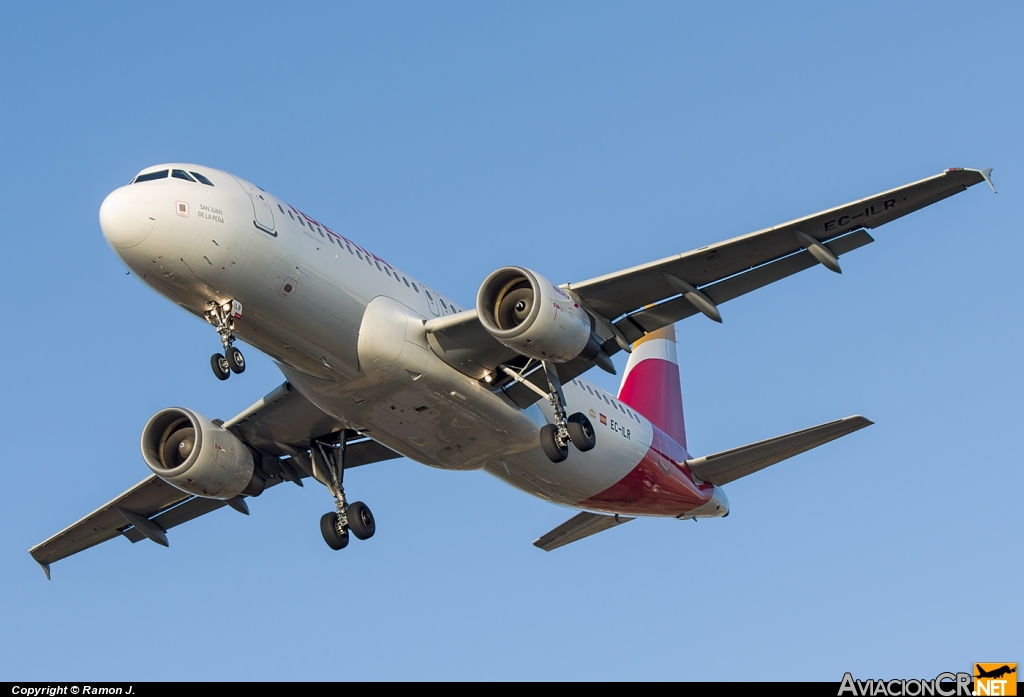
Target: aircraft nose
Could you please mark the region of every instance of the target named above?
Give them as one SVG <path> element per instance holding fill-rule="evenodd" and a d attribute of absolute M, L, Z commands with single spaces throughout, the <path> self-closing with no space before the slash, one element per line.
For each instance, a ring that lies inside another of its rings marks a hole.
<path fill-rule="evenodd" d="M 154 228 L 157 216 L 157 199 L 155 191 L 146 186 L 128 185 L 115 190 L 106 197 L 101 206 L 99 213 L 99 220 L 102 231 L 109 244 L 115 248 L 124 249 L 132 247 L 142 242 Z"/>

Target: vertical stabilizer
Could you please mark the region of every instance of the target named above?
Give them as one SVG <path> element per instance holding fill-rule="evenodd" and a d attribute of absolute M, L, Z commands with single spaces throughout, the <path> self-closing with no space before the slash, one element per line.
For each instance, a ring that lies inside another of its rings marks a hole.
<path fill-rule="evenodd" d="M 618 396 L 620 400 L 638 411 L 686 449 L 686 440 L 675 332 L 674 325 L 670 325 L 645 336 L 633 344 L 632 351 L 625 370 Z"/>

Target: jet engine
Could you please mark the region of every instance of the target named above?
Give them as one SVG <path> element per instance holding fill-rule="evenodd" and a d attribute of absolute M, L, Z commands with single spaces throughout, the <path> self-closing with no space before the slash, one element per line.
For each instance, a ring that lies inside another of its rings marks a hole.
<path fill-rule="evenodd" d="M 592 333 L 591 317 L 573 299 L 567 292 L 536 273 L 522 267 L 504 267 L 489 275 L 479 289 L 476 305 L 479 318 L 485 329 L 504 345 L 521 354 L 535 359 L 556 362 L 565 362 L 580 356 L 591 359 L 600 352 L 600 343 Z"/>
<path fill-rule="evenodd" d="M 226 500 L 241 494 L 255 496 L 262 492 L 265 481 L 258 475 L 252 454 L 244 443 L 231 433 L 200 415 L 184 408 L 168 408 L 159 412 L 150 419 L 143 430 L 141 445 L 144 460 L 153 473 L 176 488 L 197 496 Z"/>

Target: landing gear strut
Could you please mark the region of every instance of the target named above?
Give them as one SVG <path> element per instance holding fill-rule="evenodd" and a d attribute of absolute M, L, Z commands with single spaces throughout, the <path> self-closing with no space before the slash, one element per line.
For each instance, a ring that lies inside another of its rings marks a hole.
<path fill-rule="evenodd" d="M 582 453 L 594 448 L 596 444 L 596 435 L 589 419 L 582 413 L 578 412 L 566 417 L 565 398 L 554 364 L 544 360 L 543 364 L 550 391 L 546 396 L 553 409 L 556 423 L 546 425 L 540 429 L 540 440 L 542 448 L 550 460 L 556 463 L 564 461 L 568 456 L 568 446 L 570 442 Z"/>
<path fill-rule="evenodd" d="M 208 309 L 204 316 L 208 322 L 216 328 L 224 348 L 224 354 L 218 353 L 211 356 L 211 366 L 216 377 L 220 380 L 227 380 L 232 372 L 239 374 L 245 371 L 245 360 L 240 350 L 233 346 L 235 338 L 233 334 L 234 321 L 241 316 L 242 306 L 236 299 L 220 305 L 212 301 L 208 303 Z"/>
<path fill-rule="evenodd" d="M 581 452 L 587 452 L 596 446 L 596 434 L 590 421 L 583 413 L 578 412 L 567 417 L 565 407 L 566 402 L 554 364 L 548 361 L 542 362 L 550 392 L 545 393 L 542 389 L 523 377 L 532 364 L 532 358 L 519 373 L 507 366 L 501 366 L 502 370 L 512 378 L 548 400 L 554 412 L 555 423 L 547 424 L 540 429 L 539 438 L 543 450 L 550 460 L 556 463 L 564 461 L 568 456 L 568 446 L 570 442 Z"/>
<path fill-rule="evenodd" d="M 326 470 L 326 483 L 335 500 L 336 511 L 324 514 L 320 521 L 321 532 L 327 545 L 336 551 L 348 546 L 350 531 L 357 539 L 366 540 L 375 534 L 375 521 L 372 513 L 366 504 L 358 501 L 349 505 L 346 501 L 343 484 L 346 441 L 345 431 L 342 431 L 337 443 L 326 443 L 319 441 L 312 443 L 311 454 L 315 468 Z"/>

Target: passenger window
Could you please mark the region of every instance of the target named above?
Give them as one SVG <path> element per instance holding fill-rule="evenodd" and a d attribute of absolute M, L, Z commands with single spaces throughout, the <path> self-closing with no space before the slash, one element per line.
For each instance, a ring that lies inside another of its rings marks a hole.
<path fill-rule="evenodd" d="M 182 179 L 194 183 L 196 180 L 191 177 L 187 172 L 177 169 L 173 169 L 171 176 L 174 178 Z"/>
<path fill-rule="evenodd" d="M 378 270 L 383 270 L 380 264 L 380 263 L 375 260 L 372 262 L 377 266 Z"/>
<path fill-rule="evenodd" d="M 286 213 L 285 212 L 283 208 L 279 203 L 278 205 L 279 209 L 282 214 Z"/>
<path fill-rule="evenodd" d="M 295 217 L 291 210 L 290 211 L 289 209 L 288 214 L 294 221 Z"/>
<path fill-rule="evenodd" d="M 386 274 L 387 274 L 390 278 L 391 274 L 387 266 L 384 266 L 383 269 Z"/>
<path fill-rule="evenodd" d="M 407 279 L 403 275 L 403 280 L 407 286 L 407 287 L 410 286 L 410 285 Z"/>
<path fill-rule="evenodd" d="M 298 218 L 298 222 L 299 220 L 301 226 L 305 227 L 305 224 L 301 216 L 299 217 Z"/>
<path fill-rule="evenodd" d="M 192 176 L 202 184 L 210 186 L 214 186 L 213 182 L 203 175 L 199 173 L 192 171 L 194 172 L 190 172 Z"/>
<path fill-rule="evenodd" d="M 344 244 L 345 248 L 352 254 L 353 252 L 352 248 L 350 246 L 347 241 Z"/>
<path fill-rule="evenodd" d="M 419 293 L 420 292 L 416 284 L 414 283 L 411 284 L 411 285 L 415 292 Z"/>
<path fill-rule="evenodd" d="M 167 178 L 168 174 L 168 170 L 160 170 L 162 171 L 152 172 L 140 175 L 135 179 L 134 183 L 149 181 L 160 179 Z"/>
<path fill-rule="evenodd" d="M 316 228 L 316 229 L 318 233 L 319 233 L 321 237 L 324 237 L 324 233 L 321 231 L 319 227 Z"/>
<path fill-rule="evenodd" d="M 358 248 L 356 248 L 355 253 L 361 262 L 363 259 L 362 255 L 360 252 Z"/>

